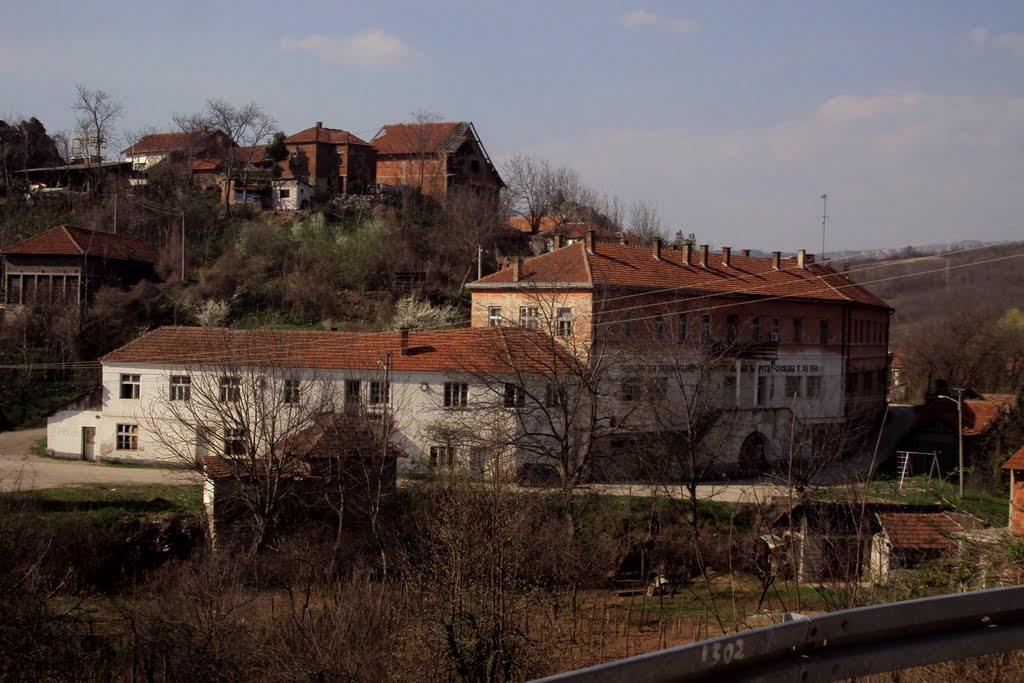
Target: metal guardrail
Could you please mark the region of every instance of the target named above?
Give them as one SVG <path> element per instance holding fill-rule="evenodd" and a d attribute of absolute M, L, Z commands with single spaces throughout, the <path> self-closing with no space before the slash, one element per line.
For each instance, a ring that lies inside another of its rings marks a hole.
<path fill-rule="evenodd" d="M 1024 586 L 940 596 L 845 610 L 755 629 L 568 672 L 542 679 L 550 683 L 684 683 L 713 680 L 804 681 L 828 681 L 891 671 L 1024 648 Z"/>

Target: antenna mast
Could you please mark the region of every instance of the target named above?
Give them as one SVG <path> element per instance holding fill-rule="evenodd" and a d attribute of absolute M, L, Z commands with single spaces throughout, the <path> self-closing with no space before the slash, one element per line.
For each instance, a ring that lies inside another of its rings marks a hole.
<path fill-rule="evenodd" d="M 824 262 L 825 256 L 826 221 L 828 217 L 827 210 L 827 193 L 823 193 L 820 197 L 823 201 L 822 226 L 822 236 L 821 259 Z"/>

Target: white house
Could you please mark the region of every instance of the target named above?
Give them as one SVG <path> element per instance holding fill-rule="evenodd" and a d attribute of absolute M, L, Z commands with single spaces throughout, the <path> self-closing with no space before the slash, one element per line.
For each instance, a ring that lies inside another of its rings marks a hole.
<path fill-rule="evenodd" d="M 346 411 L 387 412 L 393 422 L 391 441 L 401 452 L 400 470 L 457 462 L 481 471 L 487 461 L 486 451 L 500 450 L 512 458 L 519 457 L 512 445 L 517 420 L 504 408 L 517 397 L 498 380 L 506 372 L 521 382 L 533 361 L 520 350 L 530 346 L 514 343 L 514 338 L 543 336 L 524 330 L 469 329 L 425 332 L 362 333 L 288 330 L 231 330 L 219 328 L 162 327 L 101 358 L 102 383 L 100 405 L 75 404 L 52 414 L 47 423 L 47 448 L 55 457 L 186 465 L 209 454 L 230 452 L 233 435 L 224 428 L 214 402 L 251 402 L 250 390 L 281 397 L 274 410 L 287 411 L 289 404 L 331 405 Z"/>

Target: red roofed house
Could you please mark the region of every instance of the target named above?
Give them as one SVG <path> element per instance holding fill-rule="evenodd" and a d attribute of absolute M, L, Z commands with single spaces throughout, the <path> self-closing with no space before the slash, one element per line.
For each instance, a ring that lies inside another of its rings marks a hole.
<path fill-rule="evenodd" d="M 133 171 L 147 171 L 157 164 L 168 159 L 190 162 L 194 159 L 221 159 L 228 149 L 235 146 L 228 136 L 220 130 L 211 129 L 200 132 L 181 132 L 157 133 L 146 135 L 121 152 L 125 158 L 133 163 Z"/>
<path fill-rule="evenodd" d="M 360 194 L 372 189 L 376 183 L 376 152 L 372 145 L 345 130 L 324 127 L 321 122 L 285 138 L 284 142 L 289 151 L 289 158 L 280 163 L 282 174 L 279 180 L 274 181 L 274 194 L 273 203 L 275 208 L 288 209 L 308 208 L 310 199 L 328 199 L 339 194 Z"/>
<path fill-rule="evenodd" d="M 142 279 L 152 277 L 157 255 L 156 249 L 133 236 L 94 231 L 78 227 L 61 225 L 2 249 L 4 271 L 3 306 L 8 309 L 23 306 L 61 304 L 82 305 L 102 285 L 128 287 Z"/>
<path fill-rule="evenodd" d="M 207 419 L 188 412 L 188 407 L 237 403 L 240 407 L 278 398 L 286 404 L 317 400 L 317 414 L 344 413 L 374 415 L 391 418 L 390 445 L 400 453 L 399 467 L 405 470 L 460 463 L 479 475 L 495 463 L 518 468 L 526 456 L 511 445 L 515 438 L 483 438 L 474 409 L 498 408 L 499 421 L 488 412 L 487 431 L 504 428 L 515 434 L 518 424 L 503 408 L 510 397 L 506 384 L 485 382 L 483 376 L 538 377 L 533 393 L 543 395 L 544 374 L 551 371 L 552 353 L 532 353 L 538 344 L 550 346 L 550 338 L 533 331 L 513 329 L 468 329 L 375 333 L 353 333 L 330 331 L 161 327 L 102 357 L 102 402 L 99 408 L 61 410 L 48 418 L 47 447 L 56 457 L 185 465 L 212 456 L 230 460 L 238 447 L 240 426 L 228 424 L 212 409 Z M 275 437 L 294 439 L 296 434 L 283 431 Z"/>
<path fill-rule="evenodd" d="M 650 395 L 642 386 L 678 387 L 697 380 L 705 390 L 704 406 L 720 411 L 705 443 L 715 454 L 717 470 L 756 472 L 788 459 L 793 423 L 800 432 L 792 437 L 798 448 L 832 447 L 839 432 L 850 434 L 875 418 L 885 406 L 890 306 L 840 273 L 801 251 L 793 259 L 776 252 L 768 259 L 725 248 L 713 254 L 707 246 L 668 248 L 659 239 L 647 246 L 600 242 L 591 230 L 583 240 L 533 258 L 520 259 L 470 285 L 473 327 L 512 325 L 539 329 L 562 338 L 577 352 L 621 355 L 623 405 L 619 416 L 641 415 Z M 648 416 L 672 422 L 660 428 L 682 429 L 687 423 L 683 415 Z M 652 422 L 638 418 L 637 433 L 650 429 Z M 679 410 L 684 402 L 668 399 L 667 411 Z M 625 457 L 634 444 L 626 441 L 619 443 Z"/>
<path fill-rule="evenodd" d="M 371 142 L 377 151 L 376 172 L 377 182 L 383 185 L 412 187 L 440 201 L 456 187 L 466 187 L 483 196 L 496 198 L 504 184 L 482 143 L 472 122 L 431 122 L 427 123 L 397 123 L 383 126 Z"/>
<path fill-rule="evenodd" d="M 1008 526 L 1011 534 L 1016 537 L 1024 537 L 1024 446 L 1012 454 L 1002 466 L 1002 469 L 1010 473 L 1009 520 Z"/>

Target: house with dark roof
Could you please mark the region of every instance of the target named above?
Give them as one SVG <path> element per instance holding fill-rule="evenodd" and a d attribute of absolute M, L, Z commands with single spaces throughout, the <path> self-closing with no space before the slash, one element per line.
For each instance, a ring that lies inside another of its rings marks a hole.
<path fill-rule="evenodd" d="M 121 152 L 124 158 L 132 163 L 132 171 L 143 172 L 166 160 L 177 160 L 189 163 L 196 159 L 222 159 L 228 150 L 236 146 L 224 132 L 216 129 L 192 132 L 167 132 L 144 135 Z"/>
<path fill-rule="evenodd" d="M 2 249 L 4 281 L 2 306 L 7 309 L 30 306 L 70 305 L 78 307 L 86 303 L 100 286 L 130 287 L 142 279 L 154 277 L 154 267 L 158 257 L 156 249 L 136 237 L 96 231 L 62 224 Z"/>
<path fill-rule="evenodd" d="M 497 169 L 491 160 L 472 122 L 459 121 L 419 123 L 397 123 L 384 125 L 371 141 L 377 152 L 376 171 L 377 182 L 383 185 L 410 187 L 441 201 L 456 188 L 466 188 L 482 196 L 495 198 L 504 184 Z"/>
<path fill-rule="evenodd" d="M 620 395 L 627 398 L 621 414 L 640 414 L 628 408 L 649 402 L 646 392 L 636 387 L 675 385 L 683 393 L 688 383 L 700 382 L 704 406 L 717 412 L 716 426 L 709 434 L 719 469 L 753 473 L 788 459 L 794 442 L 799 452 L 854 448 L 856 430 L 863 430 L 885 409 L 890 307 L 847 276 L 803 251 L 784 259 L 779 251 L 766 258 L 725 247 L 713 253 L 708 246 L 672 248 L 657 240 L 644 246 L 599 241 L 593 229 L 582 240 L 566 245 L 563 237 L 552 251 L 532 258 L 512 260 L 498 271 L 469 284 L 473 327 L 516 326 L 542 330 L 563 339 L 573 351 L 607 357 L 622 354 Z M 686 428 L 684 415 L 670 415 L 657 432 Z M 651 425 L 637 424 L 640 433 Z"/>

